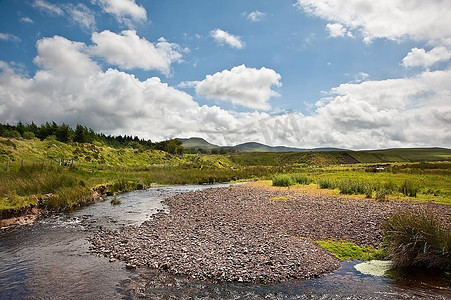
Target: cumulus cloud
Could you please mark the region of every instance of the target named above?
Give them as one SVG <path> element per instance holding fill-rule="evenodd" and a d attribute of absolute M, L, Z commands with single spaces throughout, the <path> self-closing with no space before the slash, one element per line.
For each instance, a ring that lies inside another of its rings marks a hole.
<path fill-rule="evenodd" d="M 74 42 L 60 36 L 55 36 L 51 38 L 44 38 L 38 41 L 36 45 L 37 47 L 38 55 L 33 62 L 44 70 L 49 71 L 53 74 L 59 74 L 66 77 L 69 73 L 72 76 L 84 76 L 85 74 L 96 73 L 100 71 L 100 69 L 95 62 L 92 61 L 87 53 L 88 48 L 84 43 Z"/>
<path fill-rule="evenodd" d="M 145 8 L 141 5 L 136 4 L 135 0 L 94 0 L 94 2 L 99 4 L 104 11 L 116 17 L 119 22 L 131 26 L 132 22 L 141 22 L 147 20 L 147 12 Z"/>
<path fill-rule="evenodd" d="M 252 12 L 247 15 L 247 19 L 251 21 L 252 22 L 258 22 L 262 20 L 266 15 L 266 14 L 257 10 Z"/>
<path fill-rule="evenodd" d="M 196 84 L 196 93 L 207 97 L 224 101 L 229 101 L 233 104 L 239 105 L 253 109 L 264 110 L 270 109 L 269 98 L 280 95 L 272 89 L 273 86 L 277 87 L 281 87 L 281 76 L 273 70 L 263 67 L 259 69 L 253 68 L 249 68 L 244 65 L 240 65 L 229 70 L 224 70 L 211 75 L 207 75 L 205 79 Z"/>
<path fill-rule="evenodd" d="M 81 123 L 106 133 L 139 135 L 145 138 L 160 139 L 179 136 L 186 132 L 197 131 L 208 123 L 213 128 L 223 128 L 231 117 L 228 113 L 217 107 L 201 107 L 186 93 L 169 86 L 156 77 L 141 81 L 134 76 L 114 69 L 103 70 L 90 58 L 85 44 L 71 41 L 59 36 L 39 40 L 37 44 L 38 54 L 34 60 L 39 69 L 33 77 L 29 78 L 15 72 L 9 64 L 0 61 L 0 117 L 4 122 L 29 121 L 33 120 L 37 123 L 51 120 L 72 124 Z M 216 119 L 220 120 L 217 125 L 210 124 Z"/>
<path fill-rule="evenodd" d="M 370 1 L 372 0 L 351 0 L 347 1 L 335 0 L 297 0 L 297 6 L 312 15 L 341 24 L 351 31 L 358 31 L 363 37 L 366 42 L 370 42 L 376 38 L 387 38 L 393 40 L 399 40 L 407 37 L 414 40 L 438 41 L 451 36 L 451 18 L 448 17 L 451 10 L 451 2 L 438 0 L 425 1 L 417 0 L 412 1 L 390 0 Z"/>
<path fill-rule="evenodd" d="M 192 96 L 165 83 L 156 77 L 140 80 L 133 75 L 111 68 L 105 71 L 93 60 L 90 46 L 58 36 L 40 39 L 37 43 L 37 55 L 34 61 L 39 69 L 31 78 L 15 70 L 12 64 L 0 61 L 0 119 L 4 122 L 14 123 L 18 121 L 39 123 L 52 120 L 73 125 L 80 123 L 107 134 L 127 134 L 158 140 L 176 137 L 201 136 L 214 143 L 230 145 L 250 141 L 256 141 L 274 145 L 283 145 L 305 147 L 331 146 L 355 149 L 420 146 L 438 146 L 451 147 L 451 109 L 448 102 L 451 97 L 451 69 L 431 71 L 427 70 L 415 76 L 375 81 L 368 80 L 343 84 L 331 89 L 327 95 L 318 102 L 311 116 L 300 113 L 283 113 L 274 115 L 264 112 L 240 112 L 228 111 L 216 106 L 199 105 Z M 269 108 L 269 98 L 278 94 L 271 88 L 280 86 L 280 75 L 273 70 L 265 68 L 248 68 L 243 65 L 208 76 L 203 80 L 195 83 L 196 93 L 257 109 Z"/>
<path fill-rule="evenodd" d="M 108 63 L 119 66 L 126 70 L 138 68 L 146 70 L 158 70 L 167 76 L 171 73 L 171 63 L 181 60 L 182 56 L 180 47 L 176 44 L 170 43 L 161 37 L 156 43 L 152 43 L 145 39 L 138 36 L 134 30 L 128 30 L 122 31 L 120 35 L 107 30 L 98 33 L 93 33 L 92 40 L 95 44 L 91 49 L 94 54 L 104 57 Z"/>
<path fill-rule="evenodd" d="M 233 48 L 241 49 L 245 47 L 245 44 L 240 38 L 218 28 L 219 29 L 211 30 L 210 34 L 218 44 L 222 45 L 226 44 Z"/>
<path fill-rule="evenodd" d="M 7 41 L 15 41 L 17 42 L 22 40 L 19 37 L 12 34 L 6 33 L 0 33 L 0 40 Z"/>
<path fill-rule="evenodd" d="M 45 0 L 34 0 L 32 4 L 33 6 L 34 7 L 39 9 L 49 14 L 58 15 L 63 15 L 64 13 L 62 9 L 58 6 L 50 3 Z"/>
<path fill-rule="evenodd" d="M 334 38 L 339 37 L 343 37 L 348 36 L 352 37 L 352 33 L 347 30 L 343 25 L 338 23 L 334 23 L 334 24 L 329 23 L 326 25 L 326 29 L 329 31 L 329 35 Z"/>
<path fill-rule="evenodd" d="M 437 63 L 442 61 L 446 61 L 451 59 L 451 51 L 446 47 L 440 46 L 434 48 L 427 52 L 423 49 L 416 48 L 412 48 L 411 50 L 403 60 L 402 63 L 405 67 L 429 67 Z"/>
<path fill-rule="evenodd" d="M 75 22 L 79 24 L 83 29 L 92 30 L 96 29 L 95 28 L 95 18 L 93 13 L 92 12 L 85 4 L 80 3 L 76 5 L 70 5 L 66 8 L 69 14 Z"/>

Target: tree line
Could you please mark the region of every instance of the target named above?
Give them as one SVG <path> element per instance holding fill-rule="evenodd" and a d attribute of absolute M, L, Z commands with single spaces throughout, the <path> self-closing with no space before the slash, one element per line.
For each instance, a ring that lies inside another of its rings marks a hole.
<path fill-rule="evenodd" d="M 170 139 L 155 143 L 150 140 L 141 139 L 137 136 L 119 135 L 106 135 L 102 133 L 97 133 L 92 129 L 79 124 L 73 129 L 68 125 L 64 123 L 60 125 L 53 121 L 44 123 L 39 126 L 33 122 L 25 124 L 19 121 L 17 125 L 3 124 L 0 123 L 0 136 L 7 138 L 15 138 L 32 139 L 36 138 L 41 140 L 52 139 L 65 143 L 69 143 L 73 142 L 80 143 L 92 143 L 97 142 L 104 145 L 117 148 L 120 147 L 129 147 L 139 149 L 152 149 L 165 151 L 172 154 L 181 154 L 185 152 L 184 148 L 181 141 L 177 139 Z"/>

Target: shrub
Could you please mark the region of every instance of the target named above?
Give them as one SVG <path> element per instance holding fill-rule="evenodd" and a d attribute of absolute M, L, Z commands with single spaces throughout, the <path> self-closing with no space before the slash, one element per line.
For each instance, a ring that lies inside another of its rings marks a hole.
<path fill-rule="evenodd" d="M 451 230 L 450 226 L 442 223 L 434 216 L 432 212 L 424 211 L 408 212 L 397 213 L 387 220 L 383 227 L 384 244 L 388 252 L 388 258 L 393 260 L 394 266 L 399 267 L 423 267 L 449 270 L 451 267 Z"/>
<path fill-rule="evenodd" d="M 298 184 L 303 184 L 305 185 L 310 184 L 310 180 L 307 175 L 301 174 L 292 174 L 290 175 L 293 181 Z"/>
<path fill-rule="evenodd" d="M 272 179 L 272 185 L 275 186 L 284 186 L 286 187 L 294 185 L 294 182 L 291 176 L 286 174 L 277 174 L 279 175 L 275 175 Z"/>
<path fill-rule="evenodd" d="M 372 185 L 368 184 L 366 184 L 364 190 L 364 191 L 366 198 L 372 198 L 373 190 L 373 189 Z"/>
<path fill-rule="evenodd" d="M 403 184 L 401 186 L 399 191 L 404 195 L 406 196 L 413 197 L 417 197 L 417 193 L 419 189 L 417 185 L 411 181 L 405 180 Z"/>
<path fill-rule="evenodd" d="M 318 184 L 321 189 L 333 189 L 337 188 L 337 183 L 329 179 L 319 180 Z"/>
<path fill-rule="evenodd" d="M 376 192 L 375 199 L 378 200 L 385 201 L 387 199 L 387 195 L 390 194 L 390 191 L 385 188 L 378 188 L 377 190 L 376 188 Z"/>
<path fill-rule="evenodd" d="M 365 194 L 365 185 L 363 182 L 353 181 L 347 180 L 349 181 L 341 181 L 339 184 L 340 193 L 343 194 Z"/>

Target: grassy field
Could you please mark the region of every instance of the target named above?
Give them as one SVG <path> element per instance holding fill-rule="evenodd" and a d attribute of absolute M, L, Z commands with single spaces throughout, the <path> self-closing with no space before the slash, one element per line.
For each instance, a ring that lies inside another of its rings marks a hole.
<path fill-rule="evenodd" d="M 63 210 L 89 201 L 91 189 L 101 185 L 110 185 L 111 193 L 143 188 L 156 184 L 196 184 L 225 182 L 246 179 L 271 179 L 277 174 L 290 177 L 283 186 L 298 185 L 310 190 L 316 190 L 320 187 L 328 188 L 331 193 L 355 194 L 360 197 L 369 196 L 385 200 L 411 198 L 423 201 L 430 201 L 451 204 L 451 164 L 437 161 L 451 159 L 451 150 L 438 148 L 428 149 L 396 149 L 354 152 L 350 151 L 283 153 L 232 153 L 224 155 L 194 154 L 173 155 L 163 151 L 126 148 L 114 148 L 98 144 L 62 143 L 52 139 L 42 141 L 35 139 L 29 140 L 0 138 L 0 211 L 20 208 L 38 204 L 40 198 L 47 194 L 46 209 Z M 373 163 L 392 162 L 382 167 Z M 429 160 L 436 162 L 428 163 L 418 163 L 416 161 Z"/>
<path fill-rule="evenodd" d="M 386 167 L 382 170 L 375 171 L 375 168 L 360 164 L 359 165 L 317 168 L 307 168 L 299 169 L 294 174 L 292 171 L 285 173 L 285 177 L 294 177 L 290 184 L 286 184 L 286 181 L 279 184 L 278 180 L 281 176 L 274 176 L 272 184 L 278 186 L 303 186 L 303 184 L 310 184 L 309 189 L 327 189 L 334 190 L 336 194 L 358 195 L 368 198 L 374 198 L 378 200 L 389 200 L 412 199 L 420 201 L 425 201 L 448 204 L 451 205 L 451 163 L 424 163 L 394 164 Z M 301 177 L 299 176 L 307 177 L 302 184 L 293 179 Z"/>

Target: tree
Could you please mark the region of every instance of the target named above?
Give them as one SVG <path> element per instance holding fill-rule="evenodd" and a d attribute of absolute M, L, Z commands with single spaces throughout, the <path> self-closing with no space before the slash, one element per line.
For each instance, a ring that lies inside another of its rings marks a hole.
<path fill-rule="evenodd" d="M 81 125 L 77 124 L 74 133 L 74 142 L 82 143 L 86 143 L 87 141 L 87 136 L 88 132 L 87 128 Z"/>
<path fill-rule="evenodd" d="M 72 129 L 67 125 L 63 123 L 62 125 L 57 127 L 55 134 L 56 138 L 58 141 L 66 143 L 72 141 L 73 137 L 74 134 Z"/>

